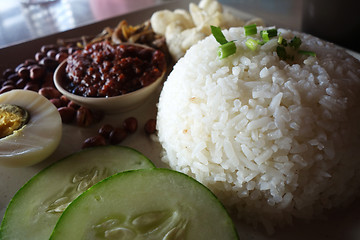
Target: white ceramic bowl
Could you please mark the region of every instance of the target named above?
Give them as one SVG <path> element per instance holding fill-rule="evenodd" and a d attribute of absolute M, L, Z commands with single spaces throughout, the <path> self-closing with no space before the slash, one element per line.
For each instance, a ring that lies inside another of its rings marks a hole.
<path fill-rule="evenodd" d="M 54 73 L 54 83 L 57 89 L 64 95 L 69 99 L 78 104 L 93 110 L 101 111 L 105 113 L 113 114 L 128 111 L 140 106 L 162 83 L 164 76 L 166 72 L 166 66 L 161 76 L 151 84 L 147 86 L 132 92 L 122 95 L 111 97 L 86 97 L 73 94 L 69 92 L 64 88 L 63 81 L 64 77 L 66 73 L 66 69 L 67 61 L 65 60 L 58 66 Z"/>

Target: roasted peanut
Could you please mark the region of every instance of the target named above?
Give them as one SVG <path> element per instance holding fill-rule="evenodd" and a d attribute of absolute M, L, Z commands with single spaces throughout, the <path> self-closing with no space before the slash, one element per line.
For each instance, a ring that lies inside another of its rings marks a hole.
<path fill-rule="evenodd" d="M 91 137 L 90 137 L 86 139 L 83 143 L 82 148 L 86 148 L 98 146 L 102 146 L 106 145 L 106 141 L 104 137 L 100 135 L 95 136 Z"/>
<path fill-rule="evenodd" d="M 52 98 L 54 99 L 50 99 L 49 101 L 54 104 L 55 107 L 58 108 L 65 106 L 63 105 L 61 100 L 58 98 Z"/>
<path fill-rule="evenodd" d="M 59 110 L 58 111 L 61 117 L 63 123 L 71 123 L 74 119 L 76 114 L 76 110 L 74 108 L 68 107 L 61 107 L 57 109 Z"/>
<path fill-rule="evenodd" d="M 128 117 L 130 118 L 125 119 L 123 123 L 123 126 L 126 131 L 130 133 L 134 133 L 137 129 L 138 125 L 137 119 L 133 117 Z"/>
<path fill-rule="evenodd" d="M 12 85 L 5 85 L 7 86 L 3 86 L 0 90 L 0 94 L 14 89 L 14 86 Z"/>
<path fill-rule="evenodd" d="M 112 126 L 109 124 L 105 124 L 101 126 L 98 131 L 99 134 L 106 138 L 109 138 L 111 132 L 114 130 L 113 126 Z"/>
<path fill-rule="evenodd" d="M 121 128 L 116 128 L 112 131 L 111 132 L 109 136 L 109 139 L 111 144 L 117 144 L 123 141 L 127 136 L 127 131 L 125 129 Z"/>
<path fill-rule="evenodd" d="M 151 119 L 147 121 L 144 126 L 144 129 L 147 134 L 152 134 L 156 132 L 156 121 L 155 119 Z"/>
<path fill-rule="evenodd" d="M 28 81 L 22 78 L 21 78 L 16 82 L 15 87 L 18 89 L 22 89 L 26 86 L 27 82 Z"/>
<path fill-rule="evenodd" d="M 93 119 L 92 112 L 88 109 L 84 107 L 80 107 L 76 112 L 76 122 L 78 126 L 82 127 L 86 127 L 90 126 L 93 122 Z"/>
<path fill-rule="evenodd" d="M 17 73 L 18 73 L 19 77 L 23 79 L 29 79 L 30 75 L 30 72 L 28 68 L 27 67 L 23 67 L 19 69 Z"/>
<path fill-rule="evenodd" d="M 40 88 L 39 86 L 40 84 L 36 82 L 29 82 L 25 85 L 24 90 L 29 90 L 33 91 L 38 92 Z"/>
<path fill-rule="evenodd" d="M 42 67 L 38 66 L 34 66 L 30 68 L 30 78 L 33 80 L 37 80 L 41 79 L 44 75 L 45 73 L 45 69 Z"/>
<path fill-rule="evenodd" d="M 40 61 L 41 59 L 45 57 L 45 53 L 41 52 L 37 52 L 35 55 L 35 59 L 36 61 Z"/>
<path fill-rule="evenodd" d="M 26 67 L 25 63 L 23 63 L 19 64 L 19 65 L 15 67 L 15 72 L 13 73 L 17 73 L 18 72 L 20 68 L 25 67 Z"/>
<path fill-rule="evenodd" d="M 63 62 L 68 56 L 68 54 L 64 52 L 60 52 L 56 54 L 55 59 L 59 63 Z"/>
<path fill-rule="evenodd" d="M 54 59 L 55 59 L 56 54 L 58 53 L 57 50 L 51 49 L 53 50 L 49 50 L 46 55 L 47 55 L 47 57 Z"/>
<path fill-rule="evenodd" d="M 47 98 L 48 99 L 59 98 L 63 95 L 55 88 L 51 87 L 44 87 L 40 89 L 39 89 L 38 93 L 43 96 Z"/>
<path fill-rule="evenodd" d="M 45 68 L 51 71 L 54 71 L 58 65 L 58 62 L 54 59 L 47 56 L 44 57 L 44 58 L 39 61 L 39 64 L 43 65 Z"/>

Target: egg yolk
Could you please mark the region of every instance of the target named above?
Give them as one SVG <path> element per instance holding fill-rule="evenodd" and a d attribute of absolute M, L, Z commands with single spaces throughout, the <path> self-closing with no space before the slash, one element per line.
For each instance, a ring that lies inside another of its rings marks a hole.
<path fill-rule="evenodd" d="M 21 128 L 27 123 L 29 119 L 29 115 L 27 111 L 17 106 L 8 104 L 0 104 L 0 138 L 2 138 L 10 135 L 15 131 Z"/>

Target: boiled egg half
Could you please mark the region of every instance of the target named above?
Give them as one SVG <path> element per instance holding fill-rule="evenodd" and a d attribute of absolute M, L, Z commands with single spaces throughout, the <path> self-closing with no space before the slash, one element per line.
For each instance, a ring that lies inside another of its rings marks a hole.
<path fill-rule="evenodd" d="M 45 159 L 53 153 L 57 148 L 60 142 L 62 134 L 62 123 L 61 118 L 55 106 L 47 99 L 36 92 L 27 90 L 14 90 L 0 94 L 0 165 L 8 167 L 24 167 L 33 165 Z"/>

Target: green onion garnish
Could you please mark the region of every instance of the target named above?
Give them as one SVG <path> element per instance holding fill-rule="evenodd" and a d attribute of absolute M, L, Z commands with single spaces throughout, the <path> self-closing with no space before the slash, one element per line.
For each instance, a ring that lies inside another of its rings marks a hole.
<path fill-rule="evenodd" d="M 300 38 L 296 36 L 295 35 L 291 41 L 290 40 L 289 46 L 294 47 L 292 48 L 298 49 L 300 46 L 302 42 Z"/>
<path fill-rule="evenodd" d="M 279 35 L 278 40 L 278 44 L 283 46 L 286 47 L 288 45 L 286 39 L 283 38 L 282 35 Z"/>
<path fill-rule="evenodd" d="M 267 30 L 269 38 L 271 38 L 277 36 L 278 32 L 277 33 L 277 29 L 273 28 L 274 29 L 269 29 Z"/>
<path fill-rule="evenodd" d="M 213 35 L 216 40 L 220 45 L 217 52 L 218 56 L 222 59 L 227 57 L 231 55 L 236 53 L 236 46 L 234 42 L 235 41 L 232 41 L 228 42 L 222 32 L 220 27 L 213 26 L 209 26 L 211 27 L 211 31 Z"/>
<path fill-rule="evenodd" d="M 266 42 L 270 40 L 270 38 L 277 36 L 277 30 L 275 29 L 270 29 L 261 31 L 260 30 L 260 34 L 264 42 Z"/>
<path fill-rule="evenodd" d="M 259 45 L 262 45 L 269 41 L 273 37 L 278 36 L 277 43 L 278 41 L 278 45 L 276 49 L 276 53 L 281 60 L 290 60 L 294 62 L 295 56 L 291 54 L 295 50 L 291 50 L 289 47 L 293 48 L 298 50 L 297 53 L 311 56 L 316 57 L 315 52 L 302 50 L 299 49 L 302 42 L 299 37 L 295 36 L 289 42 L 281 36 L 281 34 L 278 35 L 277 29 L 270 29 L 266 30 L 260 31 L 261 40 L 257 39 L 249 38 L 246 40 L 245 45 L 250 49 L 254 51 L 258 48 Z M 227 41 L 225 37 L 222 32 L 220 27 L 211 26 L 211 31 L 213 35 L 216 40 L 220 45 L 217 52 L 218 56 L 222 59 L 228 57 L 236 52 L 236 46 L 234 41 Z M 250 25 L 244 26 L 245 36 L 257 34 L 256 24 L 252 24 Z M 290 54 L 286 52 L 290 50 Z"/>
<path fill-rule="evenodd" d="M 258 41 L 254 39 L 250 38 L 245 42 L 245 45 L 250 49 L 254 51 L 254 49 L 255 51 L 258 45 Z"/>
<path fill-rule="evenodd" d="M 298 53 L 311 56 L 316 57 L 316 53 L 315 52 L 302 50 L 298 50 Z"/>
<path fill-rule="evenodd" d="M 245 36 L 248 36 L 256 34 L 257 32 L 256 24 L 250 24 L 252 25 L 248 25 L 244 26 Z"/>
<path fill-rule="evenodd" d="M 281 45 L 285 47 L 288 45 L 287 40 L 282 38 L 281 43 L 278 43 Z"/>
<path fill-rule="evenodd" d="M 276 50 L 277 54 L 278 55 L 280 59 L 285 60 L 286 60 L 287 56 L 286 49 L 282 46 L 277 46 Z"/>
<path fill-rule="evenodd" d="M 222 32 L 220 27 L 213 26 L 209 26 L 211 27 L 211 31 L 217 42 L 221 44 L 222 45 L 227 43 L 228 42 Z"/>
<path fill-rule="evenodd" d="M 231 41 L 219 46 L 217 51 L 218 55 L 220 58 L 221 59 L 225 58 L 235 53 L 236 51 L 236 46 L 234 42 L 235 41 Z"/>
<path fill-rule="evenodd" d="M 261 31 L 260 34 L 264 42 L 270 41 L 268 40 L 270 39 L 268 31 L 264 30 L 265 31 Z"/>

